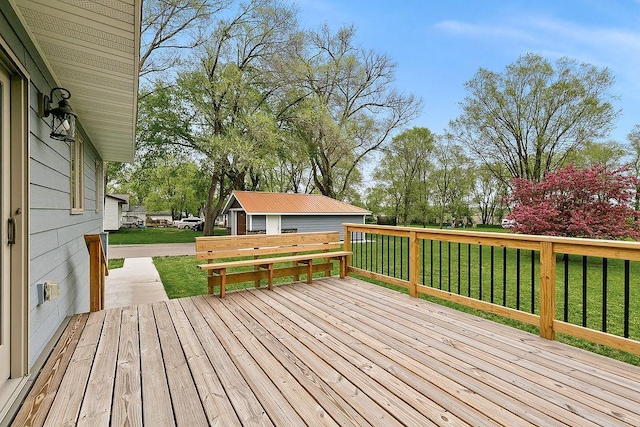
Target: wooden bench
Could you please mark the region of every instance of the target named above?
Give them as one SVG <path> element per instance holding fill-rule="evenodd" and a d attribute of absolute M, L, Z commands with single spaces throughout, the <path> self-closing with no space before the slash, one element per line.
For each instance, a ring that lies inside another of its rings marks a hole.
<path fill-rule="evenodd" d="M 254 281 L 256 287 L 260 286 L 260 280 L 267 280 L 268 288 L 272 289 L 274 278 L 292 276 L 296 282 L 301 274 L 306 275 L 307 283 L 311 283 L 313 273 L 323 272 L 330 277 L 333 266 L 331 260 L 338 260 L 340 264 L 340 278 L 346 277 L 347 259 L 352 253 L 348 251 L 342 251 L 339 232 L 313 232 L 272 235 L 214 236 L 196 237 L 196 260 L 207 260 L 207 264 L 198 265 L 198 268 L 208 271 L 208 291 L 211 295 L 215 286 L 220 286 L 220 298 L 224 297 L 226 284 Z M 229 268 L 253 266 L 255 270 L 226 273 Z M 238 260 L 232 258 L 247 257 L 253 258 Z M 286 264 L 276 268 L 274 264 Z"/>

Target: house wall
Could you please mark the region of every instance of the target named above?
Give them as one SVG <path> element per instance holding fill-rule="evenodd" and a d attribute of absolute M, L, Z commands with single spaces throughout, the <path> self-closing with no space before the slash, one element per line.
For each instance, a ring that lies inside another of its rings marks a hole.
<path fill-rule="evenodd" d="M 120 227 L 122 215 L 122 204 L 117 200 L 110 197 L 105 198 L 104 214 L 103 223 L 103 227 L 105 231 L 117 231 Z"/>
<path fill-rule="evenodd" d="M 85 234 L 100 233 L 103 225 L 103 209 L 96 210 L 96 197 L 103 198 L 101 190 L 96 195 L 95 168 L 102 169 L 102 162 L 89 139 L 85 138 L 84 163 L 85 209 L 83 214 L 71 215 L 70 176 L 70 143 L 49 139 L 50 118 L 44 119 L 37 116 L 37 92 L 48 94 L 55 82 L 8 2 L 1 1 L 0 6 L 0 37 L 29 74 L 29 121 L 30 125 L 29 146 L 30 153 L 29 166 L 30 215 L 29 234 L 30 238 L 29 275 L 29 308 L 29 364 L 30 368 L 66 317 L 89 309 L 89 255 L 83 238 Z M 49 280 L 60 284 L 60 297 L 39 305 L 38 300 L 37 284 Z"/>
<path fill-rule="evenodd" d="M 365 220 L 365 216 L 355 215 L 281 215 L 281 230 L 291 229 L 295 229 L 299 232 L 334 231 L 339 231 L 341 240 L 343 237 L 343 223 L 353 223 L 364 224 Z M 247 220 L 247 226 L 249 231 L 266 231 L 266 215 L 250 215 L 251 221 Z"/>
<path fill-rule="evenodd" d="M 250 231 L 266 231 L 266 216 L 264 215 L 251 215 L 251 227 Z"/>
<path fill-rule="evenodd" d="M 333 231 L 339 231 L 341 240 L 343 238 L 343 223 L 364 223 L 365 217 L 357 215 L 295 215 L 287 216 L 283 215 L 281 218 L 281 229 L 297 229 L 297 232 Z"/>

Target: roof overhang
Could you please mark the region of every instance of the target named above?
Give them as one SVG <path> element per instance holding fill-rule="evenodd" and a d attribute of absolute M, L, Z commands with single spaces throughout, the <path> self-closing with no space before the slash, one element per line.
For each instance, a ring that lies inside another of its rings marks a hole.
<path fill-rule="evenodd" d="M 9 0 L 53 77 L 55 85 L 68 89 L 72 95 L 70 103 L 78 115 L 78 122 L 104 160 L 130 163 L 134 159 L 141 24 L 142 0 L 115 0 L 111 1 L 91 0 L 74 1 L 62 0 Z"/>

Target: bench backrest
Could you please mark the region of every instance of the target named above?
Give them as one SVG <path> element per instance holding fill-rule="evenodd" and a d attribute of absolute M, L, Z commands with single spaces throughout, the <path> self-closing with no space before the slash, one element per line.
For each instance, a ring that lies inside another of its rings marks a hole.
<path fill-rule="evenodd" d="M 205 259 L 209 260 L 248 256 L 260 257 L 277 254 L 290 253 L 306 253 L 316 251 L 328 251 L 341 248 L 339 232 L 311 232 L 307 233 L 289 233 L 273 235 L 264 235 L 218 236 L 196 237 L 196 259 L 200 260 Z"/>

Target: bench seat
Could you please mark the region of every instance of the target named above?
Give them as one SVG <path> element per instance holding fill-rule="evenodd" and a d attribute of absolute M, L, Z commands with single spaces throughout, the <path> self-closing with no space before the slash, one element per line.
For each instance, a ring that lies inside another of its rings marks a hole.
<path fill-rule="evenodd" d="M 340 264 L 340 278 L 346 277 L 348 257 L 352 255 L 351 251 L 335 250 L 341 247 L 338 232 L 322 232 L 320 233 L 302 233 L 279 235 L 266 235 L 211 237 L 196 238 L 196 259 L 207 259 L 209 263 L 197 265 L 199 269 L 208 271 L 208 287 L 211 294 L 214 286 L 220 286 L 220 297 L 224 297 L 226 285 L 230 283 L 239 283 L 245 281 L 254 281 L 257 288 L 263 278 L 267 280 L 268 288 L 272 289 L 274 277 L 293 276 L 297 281 L 299 274 L 307 274 L 307 283 L 311 283 L 313 273 L 323 271 L 329 276 L 332 268 L 330 260 L 338 260 Z M 226 273 L 228 269 L 254 266 L 254 271 Z M 238 256 L 253 256 L 254 259 L 232 260 L 227 261 L 223 259 Z M 274 265 L 284 263 L 292 265 L 275 267 Z M 291 253 L 291 255 L 279 256 L 273 255 Z M 320 263 L 314 263 L 315 260 L 324 260 Z M 214 263 L 214 259 L 220 260 Z"/>

